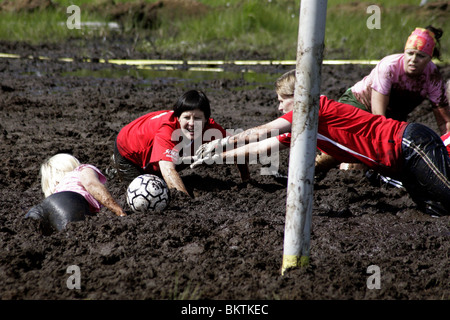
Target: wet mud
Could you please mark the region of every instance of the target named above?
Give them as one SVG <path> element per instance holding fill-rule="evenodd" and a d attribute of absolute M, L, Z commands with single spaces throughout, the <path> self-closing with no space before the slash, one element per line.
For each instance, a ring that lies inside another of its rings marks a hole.
<path fill-rule="evenodd" d="M 26 212 L 43 199 L 39 178 L 39 166 L 48 157 L 59 152 L 69 152 L 85 163 L 95 164 L 108 177 L 107 186 L 119 203 L 126 207 L 125 188 L 114 175 L 111 164 L 114 140 L 121 127 L 147 112 L 169 108 L 184 91 L 194 88 L 204 90 L 211 100 L 213 118 L 226 129 L 244 129 L 278 118 L 276 95 L 271 85 L 249 82 L 243 79 L 217 79 L 193 82 L 170 79 L 148 79 L 131 73 L 123 75 L 130 67 L 81 61 L 68 62 L 25 58 L 21 59 L 0 59 L 0 146 L 2 162 L 0 173 L 1 196 L 0 231 L 0 298 L 4 300 L 65 299 L 160 299 L 257 300 L 340 299 L 373 300 L 450 299 L 449 275 L 450 217 L 435 218 L 419 212 L 405 191 L 394 187 L 371 185 L 361 171 L 331 170 L 327 176 L 314 182 L 310 262 L 307 267 L 289 270 L 281 277 L 286 203 L 286 182 L 261 173 L 262 164 L 250 164 L 252 181 L 242 184 L 237 169 L 234 165 L 219 165 L 183 171 L 182 179 L 195 196 L 193 200 L 175 192 L 167 209 L 163 213 L 130 214 L 126 217 L 117 217 L 104 208 L 97 216 L 87 216 L 85 220 L 69 224 L 64 231 L 43 235 L 34 221 L 24 219 Z M 322 93 L 334 99 L 370 70 L 370 66 L 325 66 L 322 70 Z M 27 55 L 69 56 L 69 48 L 35 47 L 19 44 L 0 43 L 0 51 Z M 409 120 L 424 123 L 437 130 L 429 103 L 425 102 L 411 116 Z M 106 68 L 123 72 L 121 77 L 75 76 L 73 71 L 84 70 L 94 71 Z M 80 289 L 68 289 L 69 266 L 78 266 L 81 274 Z M 265 66 L 254 68 L 276 76 L 286 72 L 290 67 Z M 371 266 L 378 266 L 380 273 L 380 289 L 370 287 Z M 279 172 L 288 173 L 288 150 L 279 153 Z M 441 67 L 442 72 L 448 80 L 450 67 Z"/>

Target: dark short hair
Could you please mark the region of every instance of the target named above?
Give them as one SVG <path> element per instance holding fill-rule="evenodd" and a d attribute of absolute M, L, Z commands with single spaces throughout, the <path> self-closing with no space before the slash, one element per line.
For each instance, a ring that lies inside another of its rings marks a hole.
<path fill-rule="evenodd" d="M 174 116 L 179 117 L 183 112 L 187 111 L 191 111 L 197 109 L 201 110 L 203 112 L 206 119 L 209 119 L 211 114 L 210 102 L 205 93 L 201 91 L 195 90 L 190 90 L 185 93 L 181 96 L 179 98 L 175 104 L 173 108 Z"/>

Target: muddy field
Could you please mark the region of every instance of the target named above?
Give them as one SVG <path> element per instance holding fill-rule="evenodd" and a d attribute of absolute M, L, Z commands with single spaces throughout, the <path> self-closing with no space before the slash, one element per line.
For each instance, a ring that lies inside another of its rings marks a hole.
<path fill-rule="evenodd" d="M 204 89 L 212 103 L 213 118 L 228 129 L 248 128 L 279 117 L 273 88 L 265 83 L 249 83 L 243 79 L 235 80 L 219 79 L 195 82 L 140 77 L 126 71 L 129 67 L 79 61 L 69 62 L 24 58 L 20 59 L 0 59 L 0 146 L 2 161 L 0 173 L 1 194 L 0 233 L 0 299 L 5 300 L 54 300 L 69 299 L 92 300 L 188 299 L 193 300 L 354 300 L 448 300 L 450 296 L 449 275 L 450 217 L 435 218 L 419 212 L 405 191 L 396 188 L 371 186 L 361 171 L 332 170 L 324 179 L 315 182 L 310 264 L 307 268 L 291 270 L 280 276 L 283 249 L 286 188 L 285 182 L 260 174 L 261 164 L 251 165 L 252 181 L 246 185 L 240 182 L 237 168 L 228 164 L 183 171 L 182 176 L 186 185 L 196 196 L 194 200 L 173 193 L 171 203 L 163 213 L 131 214 L 120 219 L 104 208 L 97 216 L 69 225 L 66 231 L 43 236 L 34 222 L 24 219 L 25 212 L 43 199 L 38 173 L 40 164 L 48 157 L 59 152 L 69 152 L 85 163 L 94 164 L 105 173 L 110 173 L 114 139 L 121 127 L 144 113 L 169 108 L 184 91 L 193 88 Z M 335 99 L 349 86 L 367 73 L 370 66 L 323 66 L 321 92 Z M 15 53 L 23 56 L 78 57 L 67 48 L 0 43 L 0 52 Z M 410 120 L 425 123 L 437 130 L 429 105 L 425 103 L 412 115 Z M 115 198 L 126 208 L 124 187 L 112 173 L 106 184 Z M 122 70 L 121 77 L 75 76 L 74 70 Z M 81 289 L 69 289 L 67 268 L 74 265 L 80 267 Z M 380 289 L 369 289 L 367 284 L 371 264 L 380 267 Z M 291 67 L 255 67 L 256 71 L 279 76 Z M 288 151 L 280 154 L 280 172 L 287 174 Z M 448 80 L 450 67 L 442 67 L 442 72 Z"/>

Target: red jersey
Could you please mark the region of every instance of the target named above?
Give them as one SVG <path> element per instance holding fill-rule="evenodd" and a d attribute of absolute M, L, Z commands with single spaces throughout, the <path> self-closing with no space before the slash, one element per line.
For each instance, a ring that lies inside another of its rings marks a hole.
<path fill-rule="evenodd" d="M 138 118 L 122 128 L 117 137 L 117 147 L 121 155 L 128 159 L 140 167 L 146 172 L 159 171 L 159 167 L 158 162 L 162 160 L 167 161 L 177 162 L 180 151 L 180 144 L 183 139 L 180 130 L 180 126 L 177 118 L 173 115 L 173 111 L 168 110 L 152 112 Z M 203 143 L 216 139 L 222 138 L 226 136 L 226 131 L 210 117 L 205 125 L 202 137 L 202 142 L 197 145 L 199 146 Z M 194 144 L 189 147 L 189 151 L 192 155 Z M 187 150 L 183 146 L 182 151 Z"/>
<path fill-rule="evenodd" d="M 352 106 L 329 99 L 325 96 L 321 96 L 320 101 L 318 126 L 317 145 L 318 149 L 332 156 L 338 161 L 347 163 L 358 162 L 362 162 L 371 168 L 375 168 L 381 172 L 393 174 L 397 172 L 401 165 L 402 139 L 404 131 L 408 123 L 387 118 L 380 115 L 375 115 Z M 290 133 L 278 136 L 280 142 L 287 145 L 290 144 Z M 280 117 L 292 123 L 293 110 Z"/>

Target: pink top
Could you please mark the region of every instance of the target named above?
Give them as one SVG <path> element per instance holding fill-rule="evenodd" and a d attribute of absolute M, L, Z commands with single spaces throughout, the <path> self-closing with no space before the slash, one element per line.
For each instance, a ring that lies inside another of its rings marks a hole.
<path fill-rule="evenodd" d="M 352 91 L 355 97 L 371 111 L 371 95 L 372 89 L 384 95 L 390 95 L 388 110 L 403 115 L 395 118 L 399 120 L 404 120 L 407 114 L 409 113 L 425 99 L 428 98 L 434 106 L 447 107 L 449 103 L 445 93 L 445 83 L 436 65 L 432 62 L 428 63 L 422 75 L 413 78 L 406 75 L 404 69 L 404 54 L 398 54 L 390 55 L 382 59 L 371 72 L 370 74 L 358 82 L 352 87 Z"/>
<path fill-rule="evenodd" d="M 89 168 L 95 171 L 98 175 L 99 180 L 102 184 L 106 183 L 106 177 L 101 173 L 99 169 L 94 166 L 87 164 L 82 164 L 76 168 L 72 171 L 66 174 L 56 187 L 54 193 L 65 191 L 70 191 L 75 192 L 80 194 L 89 202 L 90 208 L 92 212 L 99 212 L 102 206 L 84 187 L 81 183 L 80 178 L 80 173 L 84 168 Z"/>

